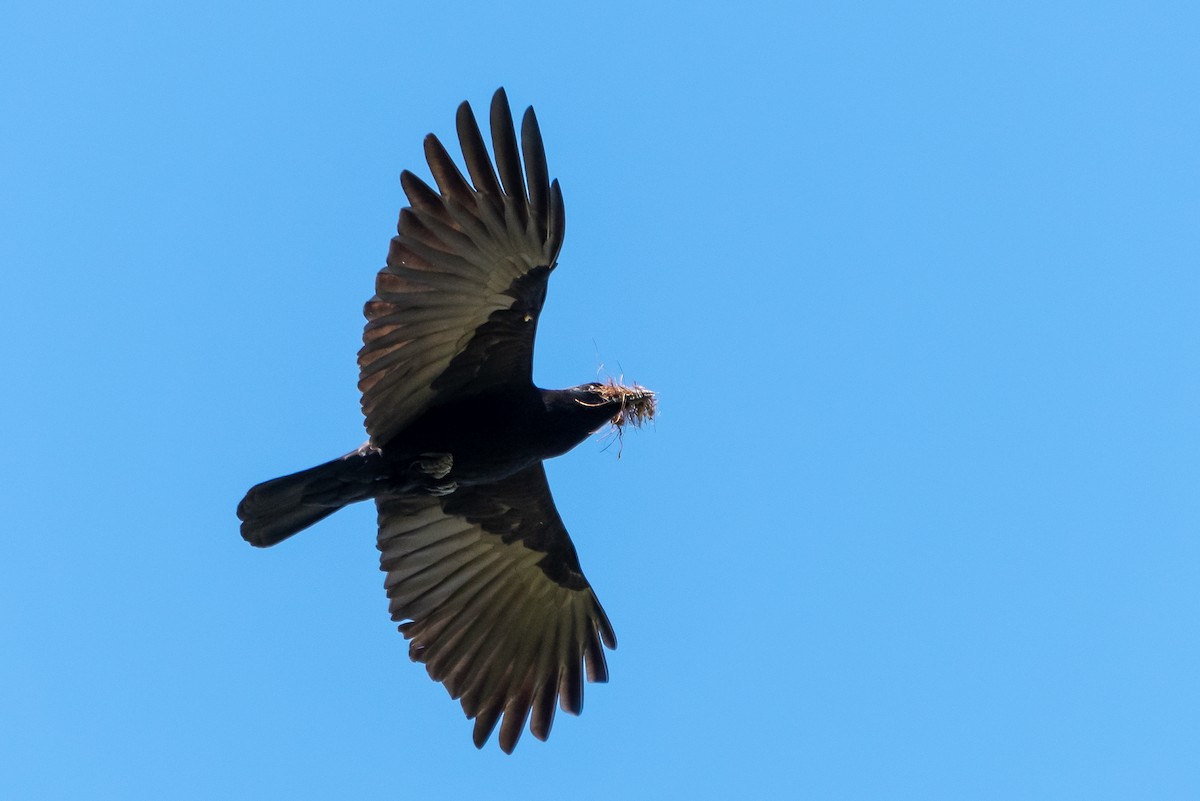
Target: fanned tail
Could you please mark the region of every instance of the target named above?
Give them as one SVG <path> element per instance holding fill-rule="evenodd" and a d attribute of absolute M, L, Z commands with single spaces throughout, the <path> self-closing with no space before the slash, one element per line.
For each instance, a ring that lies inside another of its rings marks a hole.
<path fill-rule="evenodd" d="M 381 479 L 385 475 L 379 453 L 365 446 L 342 457 L 303 471 L 264 482 L 252 487 L 238 505 L 237 514 L 241 522 L 241 534 L 246 541 L 257 547 L 269 547 L 286 539 L 332 514 L 347 505 L 374 497 Z"/>

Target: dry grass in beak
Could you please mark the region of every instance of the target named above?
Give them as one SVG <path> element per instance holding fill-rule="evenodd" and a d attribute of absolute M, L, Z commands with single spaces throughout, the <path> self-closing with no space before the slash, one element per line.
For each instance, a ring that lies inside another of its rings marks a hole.
<path fill-rule="evenodd" d="M 645 422 L 654 420 L 657 404 L 655 393 L 640 385 L 623 386 L 611 379 L 599 389 L 599 394 L 607 400 L 619 400 L 622 405 L 612 421 L 619 431 L 629 424 L 640 428 Z"/>

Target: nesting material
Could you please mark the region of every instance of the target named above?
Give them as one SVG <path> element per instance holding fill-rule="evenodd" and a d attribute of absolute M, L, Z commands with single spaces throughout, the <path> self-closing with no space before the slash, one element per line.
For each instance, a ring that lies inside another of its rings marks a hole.
<path fill-rule="evenodd" d="M 657 400 L 654 392 L 636 383 L 631 386 L 624 386 L 611 379 L 597 391 L 608 400 L 621 400 L 621 408 L 611 421 L 621 431 L 628 423 L 639 428 L 646 422 L 654 419 L 657 407 Z"/>

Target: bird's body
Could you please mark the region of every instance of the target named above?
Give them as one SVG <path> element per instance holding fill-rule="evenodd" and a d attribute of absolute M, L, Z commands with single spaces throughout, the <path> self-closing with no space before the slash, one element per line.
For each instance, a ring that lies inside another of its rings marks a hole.
<path fill-rule="evenodd" d="M 521 389 L 508 389 L 470 396 L 430 408 L 391 440 L 378 447 L 368 444 L 327 464 L 252 487 L 239 507 L 244 538 L 259 547 L 274 545 L 343 506 L 382 495 L 447 494 L 457 489 L 494 484 L 544 460 L 564 454 L 614 418 L 622 401 L 597 397 L 592 389 L 609 385 L 593 385 L 563 390 L 541 389 L 531 386 Z M 309 508 L 319 516 L 301 526 L 278 526 L 286 509 Z"/>
<path fill-rule="evenodd" d="M 502 715 L 500 746 L 511 752 L 528 717 L 534 735 L 548 736 L 555 703 L 576 714 L 582 706 L 582 664 L 593 682 L 607 680 L 602 644 L 615 648 L 613 630 L 584 576 L 550 494 L 541 461 L 564 453 L 607 424 L 639 423 L 655 413 L 655 394 L 641 387 L 591 383 L 564 390 L 538 389 L 532 381 L 532 350 L 537 321 L 564 233 L 562 198 L 557 182 L 549 183 L 538 124 L 530 108 L 521 125 L 524 170 L 504 92 L 494 96 L 490 117 L 497 170 L 493 169 L 469 106 L 459 108 L 458 131 L 472 184 L 468 183 L 434 136 L 426 138 L 426 151 L 440 194 L 406 171 L 401 180 L 412 206 L 402 210 L 398 233 L 365 312 L 368 321 L 359 361 L 369 443 L 336 460 L 254 486 L 238 506 L 243 538 L 257 546 L 272 546 L 349 504 L 374 498 L 379 511 L 379 546 L 393 618 L 410 642 L 410 655 L 446 686 L 476 721 L 474 740 L 480 747 Z"/>
<path fill-rule="evenodd" d="M 463 486 L 493 483 L 537 462 L 564 454 L 612 419 L 615 409 L 612 402 L 589 406 L 587 393 L 574 390 L 542 390 L 531 386 L 523 390 L 496 392 L 466 398 L 429 409 L 410 427 L 381 448 L 386 459 L 396 470 L 405 471 L 414 458 L 427 453 L 447 453 L 453 455 L 453 464 L 447 477 Z"/>

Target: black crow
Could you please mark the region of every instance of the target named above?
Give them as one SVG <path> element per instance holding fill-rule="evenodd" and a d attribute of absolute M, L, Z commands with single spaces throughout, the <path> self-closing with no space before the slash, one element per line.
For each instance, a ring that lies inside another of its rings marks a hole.
<path fill-rule="evenodd" d="M 607 424 L 639 424 L 655 415 L 655 395 L 644 387 L 595 382 L 563 390 L 538 389 L 532 382 L 532 355 L 537 321 L 564 236 L 564 207 L 558 180 L 550 182 L 539 127 L 531 107 L 522 119 L 520 151 L 506 94 L 500 88 L 493 97 L 490 119 L 496 170 L 468 103 L 458 108 L 457 125 L 469 183 L 434 134 L 425 137 L 425 152 L 437 190 L 406 170 L 400 180 L 411 206 L 402 209 L 385 267 L 377 274 L 375 295 L 365 306 L 364 346 L 357 355 L 368 443 L 337 460 L 252 487 L 238 507 L 242 536 L 254 546 L 272 546 L 351 503 L 374 498 L 378 511 L 378 545 L 392 617 L 410 643 L 410 654 L 458 700 L 474 723 L 474 743 L 481 748 L 501 717 L 499 746 L 511 753 L 527 720 L 534 737 L 547 738 L 557 705 L 576 715 L 582 708 L 584 668 L 590 682 L 608 680 L 602 645 L 615 649 L 613 628 L 582 572 L 576 553 L 551 496 L 541 461 L 564 453 Z"/>

